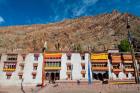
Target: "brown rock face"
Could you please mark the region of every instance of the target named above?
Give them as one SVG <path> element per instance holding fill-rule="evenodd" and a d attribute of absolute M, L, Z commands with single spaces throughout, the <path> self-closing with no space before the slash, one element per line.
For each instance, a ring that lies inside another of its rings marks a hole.
<path fill-rule="evenodd" d="M 121 40 L 127 38 L 126 19 L 126 14 L 122 14 L 116 11 L 111 12 L 113 13 L 108 14 L 104 14 L 96 16 L 88 16 L 75 19 L 67 20 L 61 22 L 50 24 L 42 24 L 34 25 L 22 26 L 18 26 L 0 27 L 0 50 L 1 52 L 6 51 L 29 51 L 27 52 L 41 51 L 44 45 L 44 42 L 47 41 L 49 50 L 56 50 L 56 49 L 55 45 L 59 43 L 59 50 L 65 51 L 74 49 L 76 47 L 74 46 L 79 46 L 80 50 L 84 50 L 85 51 L 89 49 L 89 47 L 94 49 L 96 51 L 101 51 L 109 49 L 113 49 L 117 47 Z M 129 15 L 132 35 L 138 39 L 139 41 L 140 33 L 140 19 L 137 17 L 130 15 Z"/>

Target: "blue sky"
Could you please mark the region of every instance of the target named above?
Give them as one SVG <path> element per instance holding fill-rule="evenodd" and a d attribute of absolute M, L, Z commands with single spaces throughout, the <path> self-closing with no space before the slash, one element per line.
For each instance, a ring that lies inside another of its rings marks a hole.
<path fill-rule="evenodd" d="M 92 16 L 104 13 L 109 13 L 114 9 L 124 13 L 125 12 L 131 13 L 132 14 L 136 16 L 140 16 L 140 0 L 0 0 L 0 26 L 19 25 L 38 24 L 46 24 L 48 23 L 62 21 L 66 19 L 75 18 L 82 16 Z"/>

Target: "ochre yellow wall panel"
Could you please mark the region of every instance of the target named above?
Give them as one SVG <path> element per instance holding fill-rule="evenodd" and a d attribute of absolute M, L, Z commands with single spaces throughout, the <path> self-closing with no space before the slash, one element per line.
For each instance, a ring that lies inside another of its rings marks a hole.
<path fill-rule="evenodd" d="M 91 55 L 91 60 L 98 59 L 108 59 L 108 55 L 105 53 L 96 53 L 98 54 L 94 53 L 92 54 Z"/>

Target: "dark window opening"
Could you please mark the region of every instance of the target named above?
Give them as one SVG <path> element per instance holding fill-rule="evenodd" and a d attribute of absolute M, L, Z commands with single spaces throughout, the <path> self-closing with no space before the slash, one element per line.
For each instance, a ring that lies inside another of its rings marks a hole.
<path fill-rule="evenodd" d="M 85 60 L 85 56 L 83 54 L 81 57 L 82 60 Z"/>
<path fill-rule="evenodd" d="M 82 77 L 85 78 L 85 74 L 82 74 Z"/>
<path fill-rule="evenodd" d="M 67 56 L 67 60 L 71 60 L 71 56 Z"/>
<path fill-rule="evenodd" d="M 22 75 L 19 75 L 19 79 L 21 80 L 22 79 Z"/>
<path fill-rule="evenodd" d="M 10 79 L 11 77 L 11 75 L 7 75 L 7 79 Z"/>

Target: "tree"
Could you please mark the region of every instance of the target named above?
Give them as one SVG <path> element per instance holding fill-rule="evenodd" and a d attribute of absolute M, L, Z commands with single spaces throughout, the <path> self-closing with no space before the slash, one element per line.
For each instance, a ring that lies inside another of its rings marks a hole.
<path fill-rule="evenodd" d="M 119 44 L 118 47 L 121 53 L 122 52 L 130 52 L 130 45 L 128 40 L 126 39 L 125 39 L 120 42 L 120 46 Z"/>

